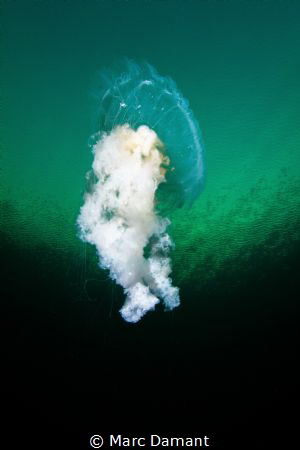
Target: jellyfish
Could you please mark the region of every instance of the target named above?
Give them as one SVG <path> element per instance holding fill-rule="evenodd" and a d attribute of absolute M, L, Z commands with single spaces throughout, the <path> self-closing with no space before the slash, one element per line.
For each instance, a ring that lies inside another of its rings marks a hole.
<path fill-rule="evenodd" d="M 187 102 L 170 77 L 162 76 L 150 64 L 124 59 L 113 68 L 103 70 L 99 75 L 97 132 L 92 146 L 94 160 L 88 177 L 93 179 L 91 189 L 86 194 L 77 221 L 80 239 L 96 246 L 100 268 L 108 269 L 111 279 L 123 287 L 126 298 L 120 312 L 124 320 L 135 324 L 161 301 L 167 311 L 180 305 L 179 288 L 172 286 L 170 253 L 174 245 L 167 231 L 170 221 L 167 216 L 174 209 L 191 205 L 200 193 L 203 185 L 203 156 L 199 125 Z"/>

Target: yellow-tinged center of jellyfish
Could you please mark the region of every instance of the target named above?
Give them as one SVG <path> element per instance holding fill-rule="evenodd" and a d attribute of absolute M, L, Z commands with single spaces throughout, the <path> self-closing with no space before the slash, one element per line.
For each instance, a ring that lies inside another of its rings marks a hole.
<path fill-rule="evenodd" d="M 113 132 L 115 136 L 122 144 L 122 148 L 124 152 L 129 157 L 140 161 L 142 165 L 148 165 L 159 168 L 159 171 L 161 178 L 159 182 L 163 181 L 169 164 L 170 162 L 168 157 L 163 154 L 164 145 L 155 132 L 146 125 L 142 125 L 136 130 L 133 129 L 127 124 L 117 127 Z"/>

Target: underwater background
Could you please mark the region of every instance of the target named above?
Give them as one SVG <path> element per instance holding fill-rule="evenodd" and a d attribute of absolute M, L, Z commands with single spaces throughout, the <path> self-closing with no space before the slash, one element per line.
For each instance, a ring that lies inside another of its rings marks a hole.
<path fill-rule="evenodd" d="M 225 448 L 232 430 L 243 430 L 239 448 L 246 448 L 250 430 L 261 431 L 261 439 L 255 448 L 264 448 L 270 437 L 261 418 L 273 413 L 280 418 L 291 407 L 296 385 L 296 351 L 299 304 L 300 134 L 300 32 L 300 3 L 296 1 L 198 0 L 103 0 L 25 1 L 1 2 L 1 174 L 0 207 L 3 289 L 1 299 L 5 381 L 2 387 L 16 407 L 13 414 L 37 414 L 43 424 L 55 423 L 57 427 L 69 427 L 82 448 L 88 448 L 88 436 L 100 431 L 129 434 L 143 428 L 148 432 L 175 435 L 186 429 L 186 435 L 209 434 L 214 448 Z M 96 72 L 122 56 L 149 61 L 161 74 L 171 76 L 187 99 L 200 125 L 205 153 L 205 183 L 203 191 L 190 209 L 172 211 L 170 233 L 176 246 L 172 253 L 173 283 L 180 288 L 181 306 L 168 314 L 159 306 L 136 325 L 124 323 L 118 312 L 124 300 L 122 292 L 97 265 L 95 250 L 79 240 L 75 223 L 83 200 L 86 173 L 90 168 L 93 156 L 88 144 L 95 127 L 91 91 Z"/>

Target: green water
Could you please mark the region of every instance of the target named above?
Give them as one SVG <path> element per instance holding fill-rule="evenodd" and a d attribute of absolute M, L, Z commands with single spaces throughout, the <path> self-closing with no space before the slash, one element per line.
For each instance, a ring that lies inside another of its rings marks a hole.
<path fill-rule="evenodd" d="M 92 110 L 89 96 L 91 83 L 96 71 L 109 64 L 121 55 L 149 60 L 162 74 L 171 75 L 189 101 L 201 126 L 205 148 L 206 182 L 204 191 L 190 211 L 177 210 L 171 218 L 173 223 L 171 231 L 177 246 L 173 255 L 174 281 L 180 285 L 197 278 L 197 287 L 224 269 L 245 270 L 253 252 L 270 253 L 278 258 L 299 238 L 300 129 L 299 124 L 299 2 L 260 1 L 98 1 L 87 2 L 8 2 L 2 4 L 2 71 L 1 76 L 3 104 L 1 113 L 2 161 L 1 202 L 3 206 L 2 229 L 23 247 L 29 247 L 40 241 L 60 251 L 78 251 L 75 223 L 85 186 L 84 178 L 93 158 L 87 144 L 92 129 Z"/>
<path fill-rule="evenodd" d="M 87 448 L 92 433 L 112 432 L 132 436 L 147 428 L 147 433 L 194 436 L 200 432 L 211 436 L 212 448 L 227 448 L 221 426 L 235 438 L 239 448 L 270 448 L 270 437 L 290 438 L 291 427 L 275 426 L 267 432 L 265 418 L 276 417 L 281 419 L 294 409 L 291 404 L 298 381 L 296 369 L 299 297 L 300 141 L 300 2 L 296 0 L 86 0 L 11 0 L 0 3 L 1 37 L 1 103 L 0 118 L 1 146 L 0 211 L 2 256 L 1 323 L 4 350 L 2 391 L 9 394 L 8 404 L 13 407 L 12 423 L 14 434 L 24 422 L 30 441 L 33 446 L 41 426 L 47 425 L 47 440 L 62 425 L 70 424 L 71 435 L 65 434 L 66 445 L 56 443 L 51 448 L 71 448 Z M 190 209 L 180 209 L 172 213 L 170 231 L 176 246 L 172 254 L 173 284 L 180 288 L 181 306 L 166 314 L 160 305 L 135 326 L 125 323 L 118 312 L 124 301 L 124 293 L 98 268 L 95 249 L 79 241 L 75 224 L 83 199 L 86 172 L 91 169 L 92 157 L 87 141 L 94 130 L 93 108 L 90 93 L 96 71 L 109 65 L 120 56 L 147 60 L 163 75 L 171 76 L 189 102 L 202 131 L 205 150 L 205 185 L 202 193 Z M 242 433 L 247 442 L 237 440 L 237 432 Z M 71 391 L 71 400 L 63 402 L 65 394 Z M 124 430 L 124 421 L 132 424 Z"/>

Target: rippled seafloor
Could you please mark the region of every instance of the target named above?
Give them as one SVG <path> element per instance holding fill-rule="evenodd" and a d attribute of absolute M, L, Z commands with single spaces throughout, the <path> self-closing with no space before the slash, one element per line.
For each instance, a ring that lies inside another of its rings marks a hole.
<path fill-rule="evenodd" d="M 8 360 L 7 385 L 16 391 L 46 390 L 56 392 L 63 388 L 76 392 L 109 390 L 114 398 L 130 391 L 143 391 L 150 406 L 167 392 L 168 405 L 177 411 L 177 417 L 188 413 L 191 397 L 198 404 L 202 396 L 228 393 L 233 403 L 258 406 L 264 412 L 295 383 L 295 360 L 299 241 L 300 136 L 299 131 L 299 5 L 295 2 L 230 2 L 117 1 L 113 2 L 92 2 L 88 8 L 84 2 L 31 2 L 2 5 L 3 106 L 1 112 L 2 156 L 1 197 L 1 239 L 4 267 L 3 326 Z M 85 187 L 84 177 L 93 160 L 87 144 L 93 127 L 93 113 L 88 93 L 94 72 L 120 55 L 147 59 L 162 73 L 173 77 L 193 109 L 202 129 L 205 148 L 206 181 L 204 191 L 191 209 L 174 211 L 170 231 L 176 246 L 172 256 L 174 284 L 180 287 L 182 306 L 168 315 L 158 308 L 134 328 L 121 321 L 118 313 L 124 294 L 98 268 L 94 249 L 81 243 L 77 237 L 75 224 Z M 265 402 L 254 401 L 264 393 Z"/>

